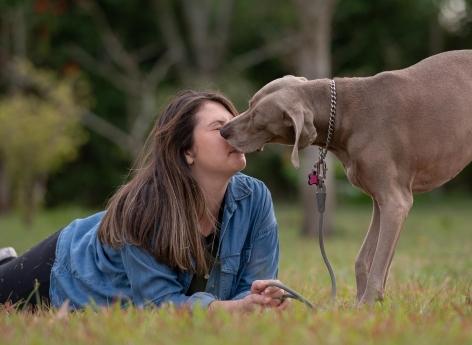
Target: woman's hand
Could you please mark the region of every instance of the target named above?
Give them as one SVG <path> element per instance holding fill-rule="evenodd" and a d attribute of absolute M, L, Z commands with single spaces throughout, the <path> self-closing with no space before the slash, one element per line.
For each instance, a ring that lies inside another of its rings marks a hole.
<path fill-rule="evenodd" d="M 221 301 L 218 300 L 213 302 L 209 305 L 209 310 L 212 311 L 218 309 L 223 309 L 227 310 L 231 312 L 251 312 L 265 308 L 271 306 L 272 298 L 268 296 L 264 296 L 259 294 L 252 294 L 252 293 L 241 299 L 237 300 Z"/>
<path fill-rule="evenodd" d="M 277 283 L 281 284 L 280 280 L 257 280 L 252 283 L 251 290 L 251 294 L 256 294 L 261 295 L 266 297 L 270 297 L 269 307 L 274 307 L 278 309 L 283 310 L 287 308 L 290 304 L 290 300 L 284 297 L 285 292 L 283 289 L 273 286 L 268 286 L 272 283 Z"/>
<path fill-rule="evenodd" d="M 251 293 L 242 299 L 238 300 L 224 301 L 215 301 L 210 304 L 209 311 L 221 308 L 231 311 L 238 312 L 251 312 L 261 310 L 268 308 L 274 308 L 278 310 L 284 310 L 290 305 L 290 301 L 283 298 L 284 291 L 278 287 L 268 286 L 270 283 L 274 282 L 281 283 L 277 280 L 255 280 L 251 287 Z"/>

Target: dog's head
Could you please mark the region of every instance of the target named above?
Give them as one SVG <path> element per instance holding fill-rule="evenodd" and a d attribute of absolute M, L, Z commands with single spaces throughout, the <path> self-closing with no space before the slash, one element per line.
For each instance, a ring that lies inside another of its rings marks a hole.
<path fill-rule="evenodd" d="M 293 145 L 291 159 L 294 166 L 299 167 L 298 149 L 303 148 L 313 143 L 316 137 L 317 133 L 313 123 L 314 117 L 312 112 L 303 101 L 301 85 L 308 79 L 292 76 L 285 76 L 269 83 L 262 88 L 254 95 L 249 104 L 249 108 L 226 124 L 220 131 L 221 135 L 233 146 L 243 152 L 247 153 L 259 150 L 267 143 L 277 143 Z"/>

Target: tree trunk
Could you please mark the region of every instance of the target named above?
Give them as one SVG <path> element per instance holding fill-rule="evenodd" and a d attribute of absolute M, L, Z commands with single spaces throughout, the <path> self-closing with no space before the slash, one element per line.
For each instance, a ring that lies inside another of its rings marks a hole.
<path fill-rule="evenodd" d="M 16 5 L 10 8 L 5 8 L 3 13 L 0 14 L 0 80 L 5 86 L 8 91 L 14 90 L 15 86 L 11 82 L 11 77 L 8 73 L 12 57 L 17 57 L 24 58 L 27 54 L 28 32 L 28 24 L 26 18 L 26 5 Z M 5 169 L 4 163 L 0 160 L 0 214 L 8 212 L 12 207 L 12 189 L 11 182 Z"/>
<path fill-rule="evenodd" d="M 0 214 L 5 213 L 11 208 L 10 191 L 10 185 L 8 180 L 7 175 L 2 162 L 0 160 Z"/>
<path fill-rule="evenodd" d="M 301 41 L 295 57 L 296 73 L 309 79 L 325 78 L 331 76 L 331 24 L 335 0 L 294 0 L 299 22 Z M 303 212 L 303 222 L 301 234 L 305 236 L 313 236 L 317 234 L 318 214 L 315 201 L 314 188 L 307 185 L 307 176 L 318 157 L 318 148 L 312 145 L 301 152 L 300 157 L 301 161 L 299 173 L 299 182 Z M 326 233 L 330 233 L 333 228 L 333 219 L 332 215 L 335 202 L 335 190 L 333 164 L 333 159 L 329 153 L 327 161 L 328 173 L 326 184 L 327 192 L 327 200 L 324 224 Z"/>
<path fill-rule="evenodd" d="M 444 32 L 439 22 L 438 15 L 436 15 L 431 17 L 430 22 L 430 29 L 429 44 L 431 55 L 436 54 L 442 51 L 444 51 L 445 42 L 444 41 Z"/>

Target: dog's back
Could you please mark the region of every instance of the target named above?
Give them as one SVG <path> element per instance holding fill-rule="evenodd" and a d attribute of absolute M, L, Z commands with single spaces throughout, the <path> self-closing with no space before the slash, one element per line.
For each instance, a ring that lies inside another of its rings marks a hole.
<path fill-rule="evenodd" d="M 379 126 L 385 129 L 384 136 L 390 145 L 404 151 L 403 156 L 408 152 L 414 152 L 414 157 L 409 157 L 415 174 L 414 191 L 425 191 L 430 190 L 450 180 L 472 160 L 472 122 L 472 50 L 461 50 L 438 54 L 423 60 L 413 66 L 400 70 L 383 72 L 364 80 L 372 97 L 366 100 L 368 108 L 375 109 L 375 114 L 370 114 L 375 122 L 379 121 Z"/>

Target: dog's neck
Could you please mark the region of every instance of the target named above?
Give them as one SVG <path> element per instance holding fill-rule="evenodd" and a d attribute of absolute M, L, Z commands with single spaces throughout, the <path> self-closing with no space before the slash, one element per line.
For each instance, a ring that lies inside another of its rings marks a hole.
<path fill-rule="evenodd" d="M 362 99 L 362 95 L 356 95 L 360 92 L 359 88 L 354 88 L 352 81 L 355 79 L 361 80 L 362 78 L 336 78 L 336 94 L 337 98 L 335 124 L 334 133 L 329 145 L 328 150 L 333 152 L 342 162 L 346 157 L 346 149 L 353 130 L 356 126 L 352 123 L 353 119 L 352 114 L 358 113 L 359 103 L 357 100 Z M 314 117 L 313 122 L 317 132 L 317 136 L 313 144 L 321 147 L 325 147 L 328 130 L 330 111 L 331 91 L 330 93 L 330 79 L 317 79 L 305 82 L 304 91 L 306 95 L 305 99 L 310 100 L 305 105 L 311 110 Z M 348 113 L 350 116 L 343 116 Z"/>
<path fill-rule="evenodd" d="M 305 82 L 303 86 L 305 92 L 307 96 L 303 98 L 307 101 L 305 106 L 310 110 L 314 117 L 313 122 L 317 132 L 317 136 L 315 140 L 312 144 L 323 147 L 325 147 L 326 143 L 330 113 L 330 104 L 332 95 L 330 89 L 330 79 L 318 79 Z M 335 138 L 337 137 L 339 124 L 339 113 L 337 110 L 335 121 L 335 134 L 330 143 L 329 149 L 332 149 L 336 142 Z"/>

